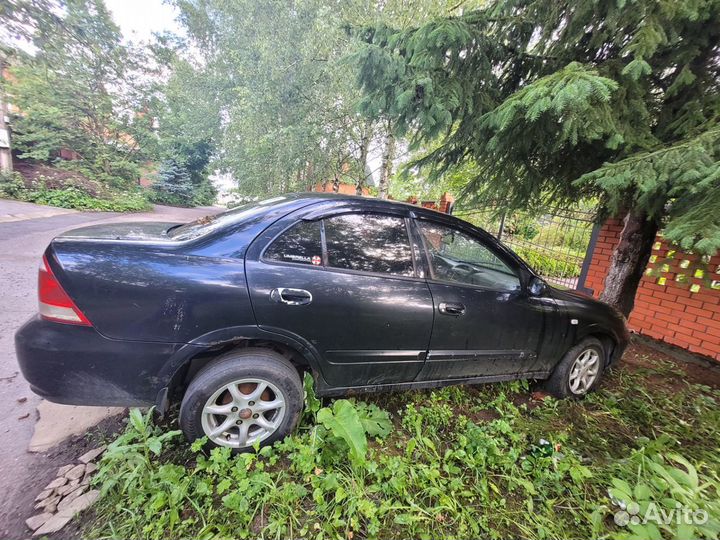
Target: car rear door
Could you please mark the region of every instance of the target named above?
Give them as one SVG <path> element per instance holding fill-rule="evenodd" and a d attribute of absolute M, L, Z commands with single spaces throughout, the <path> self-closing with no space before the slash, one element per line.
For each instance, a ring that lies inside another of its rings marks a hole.
<path fill-rule="evenodd" d="M 428 283 L 434 299 L 435 319 L 426 364 L 416 380 L 425 381 L 451 378 L 502 377 L 520 373 L 532 373 L 536 366 L 545 324 L 546 302 L 533 298 L 523 292 L 519 268 L 492 244 L 469 230 L 429 219 L 416 219 L 415 223 L 417 232 L 422 241 L 429 266 Z"/>
<path fill-rule="evenodd" d="M 415 268 L 419 249 L 413 249 L 408 231 L 409 219 L 404 212 L 341 210 L 334 208 L 324 214 L 315 210 L 303 210 L 273 225 L 251 245 L 246 258 L 246 273 L 253 307 L 258 325 L 267 330 L 292 337 L 312 350 L 320 360 L 320 370 L 327 383 L 334 387 L 348 387 L 412 381 L 422 369 L 432 329 L 433 303 L 428 284 Z"/>

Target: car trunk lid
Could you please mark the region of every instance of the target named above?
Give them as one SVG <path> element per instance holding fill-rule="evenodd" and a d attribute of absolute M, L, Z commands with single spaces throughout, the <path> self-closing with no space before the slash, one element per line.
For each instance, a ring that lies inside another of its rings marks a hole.
<path fill-rule="evenodd" d="M 168 235 L 168 231 L 181 223 L 171 222 L 122 222 L 120 223 L 111 223 L 88 226 L 75 229 L 65 232 L 56 238 L 56 240 L 106 240 L 140 242 L 174 242 L 173 238 Z"/>

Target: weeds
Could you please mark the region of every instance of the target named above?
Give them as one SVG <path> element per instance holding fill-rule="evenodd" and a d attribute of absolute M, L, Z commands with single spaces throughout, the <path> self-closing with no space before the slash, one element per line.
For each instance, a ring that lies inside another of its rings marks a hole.
<path fill-rule="evenodd" d="M 686 383 L 678 387 L 652 385 L 653 377 L 663 370 L 661 365 L 655 373 L 623 369 L 612 373 L 600 392 L 582 401 L 530 400 L 527 382 L 375 396 L 372 401 L 336 400 L 323 407 L 306 380 L 306 409 L 299 431 L 271 447 L 233 457 L 227 448 L 202 453 L 203 440 L 188 447 L 175 432 L 164 432 L 134 410 L 127 429 L 109 448 L 97 477 L 104 493 L 84 534 L 94 538 L 155 538 L 178 537 L 209 538 L 348 538 L 515 537 L 536 538 L 623 537 L 717 537 L 719 481 L 718 390 Z M 612 516 L 634 504 L 644 512 L 651 502 L 668 513 L 678 504 L 706 511 L 711 518 L 704 526 L 616 524 Z"/>
<path fill-rule="evenodd" d="M 49 189 L 42 187 L 38 189 L 26 191 L 20 200 L 39 204 L 81 210 L 125 212 L 148 210 L 151 206 L 140 192 L 112 193 L 106 198 L 95 197 L 76 187 L 71 186 L 60 189 Z"/>
<path fill-rule="evenodd" d="M 148 210 L 150 205 L 143 193 L 138 190 L 126 189 L 122 191 L 104 190 L 102 196 L 92 194 L 77 186 L 70 185 L 60 188 L 48 188 L 43 177 L 30 188 L 26 187 L 18 173 L 1 173 L 0 178 L 0 197 L 6 197 L 26 202 L 72 209 L 98 211 L 129 212 Z"/>

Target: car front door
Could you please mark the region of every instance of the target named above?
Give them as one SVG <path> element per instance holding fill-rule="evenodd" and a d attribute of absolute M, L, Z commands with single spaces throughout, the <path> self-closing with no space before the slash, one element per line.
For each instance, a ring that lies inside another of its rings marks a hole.
<path fill-rule="evenodd" d="M 429 266 L 428 282 L 434 299 L 435 319 L 426 364 L 416 380 L 427 381 L 451 378 L 496 377 L 502 378 L 520 373 L 532 374 L 538 364 L 538 356 L 548 307 L 545 301 L 532 298 L 523 291 L 518 265 L 489 242 L 467 230 L 463 230 L 451 224 L 418 218 L 415 222 Z"/>
<path fill-rule="evenodd" d="M 252 244 L 246 258 L 246 274 L 257 323 L 263 329 L 287 335 L 311 348 L 320 359 L 319 369 L 330 387 L 348 387 L 412 381 L 422 369 L 432 329 L 433 303 L 428 284 L 415 270 L 419 249 L 411 248 L 408 216 L 375 212 L 352 212 L 321 216 L 314 211 L 312 219 L 302 220 L 302 215 L 289 217 L 274 225 Z"/>

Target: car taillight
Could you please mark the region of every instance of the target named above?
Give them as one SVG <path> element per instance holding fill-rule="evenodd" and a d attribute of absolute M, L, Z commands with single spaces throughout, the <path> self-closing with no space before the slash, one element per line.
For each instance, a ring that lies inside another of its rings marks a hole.
<path fill-rule="evenodd" d="M 42 318 L 48 320 L 61 323 L 88 326 L 93 326 L 87 318 L 64 290 L 51 269 L 45 256 L 44 255 L 39 269 L 38 282 L 39 312 Z"/>

